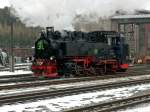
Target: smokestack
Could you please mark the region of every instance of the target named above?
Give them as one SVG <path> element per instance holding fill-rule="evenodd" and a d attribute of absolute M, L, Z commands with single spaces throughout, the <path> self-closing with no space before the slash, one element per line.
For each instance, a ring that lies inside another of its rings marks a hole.
<path fill-rule="evenodd" d="M 54 34 L 54 27 L 46 27 L 46 33 L 48 38 L 52 38 Z"/>

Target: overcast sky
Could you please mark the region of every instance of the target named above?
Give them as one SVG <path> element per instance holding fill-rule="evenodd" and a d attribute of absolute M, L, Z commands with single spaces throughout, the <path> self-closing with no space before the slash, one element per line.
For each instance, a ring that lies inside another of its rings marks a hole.
<path fill-rule="evenodd" d="M 0 8 L 2 8 L 6 6 L 9 6 L 9 1 L 7 0 L 0 0 Z"/>
<path fill-rule="evenodd" d="M 8 6 L 10 5 L 9 0 L 0 0 L 0 8 L 3 8 L 3 7 Z M 150 9 L 150 7 L 149 4 L 147 4 L 146 9 Z M 111 0 L 106 0 L 106 1 L 111 1 Z M 132 0 L 131 0 L 132 1 Z M 140 0 L 139 0 L 140 1 Z M 141 0 L 142 1 L 142 0 Z M 143 1 L 144 2 L 144 1 Z"/>
<path fill-rule="evenodd" d="M 103 17 L 107 17 L 112 16 L 115 12 L 116 10 L 120 10 L 120 9 L 125 11 L 131 13 L 135 10 L 144 9 L 150 9 L 150 0 L 0 0 L 0 8 L 11 5 L 16 11 L 16 14 L 25 24 L 33 26 L 38 26 L 36 25 L 45 26 L 55 26 L 56 29 L 61 29 L 66 27 L 71 28 L 72 22 L 73 22 L 76 15 L 81 15 L 85 17 L 91 17 L 86 19 L 90 19 L 95 21 L 95 18 Z M 95 16 L 90 16 L 92 15 L 97 15 Z"/>

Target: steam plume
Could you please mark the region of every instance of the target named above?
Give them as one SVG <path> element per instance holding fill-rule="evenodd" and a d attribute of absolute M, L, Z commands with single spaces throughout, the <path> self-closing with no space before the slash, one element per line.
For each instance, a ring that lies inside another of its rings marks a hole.
<path fill-rule="evenodd" d="M 131 13 L 136 9 L 149 9 L 149 7 L 148 7 L 150 4 L 149 0 L 9 0 L 10 3 L 16 11 L 18 16 L 20 17 L 22 21 L 23 21 L 28 25 L 38 26 L 36 25 L 45 26 L 54 26 L 57 30 L 72 28 L 72 24 L 73 20 L 76 16 L 77 15 L 93 15 L 91 14 L 97 15 L 96 17 L 106 17 L 113 15 L 116 10 L 124 10 Z"/>

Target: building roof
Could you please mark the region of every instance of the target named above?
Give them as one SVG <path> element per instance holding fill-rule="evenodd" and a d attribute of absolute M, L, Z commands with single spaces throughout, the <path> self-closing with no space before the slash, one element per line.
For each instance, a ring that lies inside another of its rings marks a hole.
<path fill-rule="evenodd" d="M 114 16 L 110 19 L 139 19 L 146 18 L 150 19 L 150 14 L 143 14 L 139 15 L 124 15 Z"/>

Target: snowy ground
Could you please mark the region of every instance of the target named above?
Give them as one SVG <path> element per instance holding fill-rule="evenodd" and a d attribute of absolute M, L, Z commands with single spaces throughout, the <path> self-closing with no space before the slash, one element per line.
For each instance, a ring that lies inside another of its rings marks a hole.
<path fill-rule="evenodd" d="M 107 90 L 103 91 L 98 91 L 87 93 L 69 96 L 61 97 L 50 99 L 45 99 L 36 101 L 32 101 L 24 103 L 18 103 L 10 105 L 4 105 L 0 107 L 0 112 L 61 112 L 65 109 L 67 109 L 75 107 L 87 105 L 100 102 L 105 102 L 116 99 L 126 98 L 133 95 L 140 94 L 141 94 L 146 91 L 150 91 L 150 84 L 143 84 L 141 85 L 133 86 L 120 88 L 116 89 Z M 147 105 L 143 105 L 136 107 L 118 111 L 119 112 L 150 112 L 150 106 L 148 103 Z M 142 79 L 146 77 L 150 77 L 150 75 L 146 75 L 144 76 L 136 77 L 122 78 L 121 80 L 121 78 L 110 80 L 99 82 L 100 83 L 116 82 L 116 81 L 120 80 L 122 81 L 127 80 Z M 15 73 L 7 72 L 0 72 L 0 75 L 7 75 L 26 74 L 31 73 L 31 71 L 26 71 L 20 70 L 18 71 L 13 72 Z M 61 88 L 69 87 L 78 86 L 77 83 L 73 85 L 69 84 L 63 84 L 60 86 L 59 86 L 56 85 L 51 88 Z M 9 94 L 13 94 L 14 91 L 8 90 L 6 91 L 0 91 L 0 95 Z M 48 85 L 47 87 L 43 88 L 44 87 L 38 88 L 34 88 L 34 90 L 38 90 L 41 89 L 41 90 L 50 88 Z M 21 92 L 28 92 L 31 90 L 27 89 L 23 90 L 19 91 L 19 88 L 17 91 L 16 89 L 16 94 L 18 91 Z M 89 84 L 89 82 L 83 83 L 81 83 L 80 86 Z M 93 84 L 97 84 L 98 82 L 94 81 Z"/>
<path fill-rule="evenodd" d="M 24 74 L 28 74 L 33 73 L 29 70 L 31 69 L 30 65 L 25 65 L 21 66 L 16 66 L 14 67 L 15 71 L 16 72 L 10 72 L 9 73 L 10 69 L 9 67 L 3 68 L 1 69 L 0 67 L 0 75 L 15 75 Z M 26 72 L 25 73 L 25 71 L 26 71 Z M 29 73 L 29 71 L 30 71 L 30 72 Z"/>
<path fill-rule="evenodd" d="M 17 64 L 14 65 L 18 65 L 19 67 L 19 65 L 23 66 L 24 64 L 24 66 L 29 65 L 31 65 L 31 63 L 21 63 Z"/>
<path fill-rule="evenodd" d="M 32 74 L 32 72 L 30 71 L 19 70 L 15 70 L 15 72 L 4 71 L 0 72 L 0 76 L 5 75 L 15 75 L 28 74 Z"/>
<path fill-rule="evenodd" d="M 27 74 L 32 74 L 32 71 L 31 73 L 29 66 L 30 68 L 31 63 L 22 63 L 18 64 L 14 64 L 18 67 L 14 67 L 17 69 L 20 68 L 18 69 L 24 68 L 28 69 L 26 71 L 24 70 L 15 70 L 15 72 L 4 71 L 0 71 L 0 76 L 3 75 L 14 75 Z M 7 66 L 6 68 L 8 68 Z"/>
<path fill-rule="evenodd" d="M 14 69 L 16 70 L 17 68 L 18 70 L 26 70 L 26 71 L 31 69 L 31 63 L 20 63 L 20 64 L 15 64 Z M 0 73 L 1 73 L 2 71 L 9 71 L 10 70 L 10 67 L 4 67 L 4 66 L 0 68 L 0 71 L 1 71 Z M 10 73 L 8 72 L 5 73 L 9 75 Z M 14 75 L 14 74 L 18 74 L 18 73 L 13 73 L 12 75 Z M 21 72 L 21 73 L 23 73 Z M 3 75 L 5 75 L 3 74 Z M 26 74 L 26 73 L 25 73 Z M 0 74 L 1 75 L 1 74 Z"/>
<path fill-rule="evenodd" d="M 114 99 L 118 99 L 125 98 L 130 96 L 135 95 L 144 91 L 150 90 L 150 84 L 143 84 L 141 85 L 133 86 L 120 88 L 116 89 L 107 90 L 103 91 L 97 91 L 89 93 L 87 93 L 76 95 L 62 97 L 51 99 L 42 100 L 26 103 L 21 103 L 10 105 L 5 105 L 0 107 L 0 112 L 10 112 L 8 111 L 15 112 L 37 112 L 35 111 L 42 112 L 46 112 L 47 109 L 48 111 L 49 112 L 62 112 L 64 108 L 65 109 L 75 107 L 82 106 L 93 103 L 104 102 L 109 101 Z"/>
<path fill-rule="evenodd" d="M 150 104 L 148 103 L 146 104 L 138 105 L 131 108 L 123 109 L 116 112 L 150 112 Z"/>
<path fill-rule="evenodd" d="M 126 78 L 122 77 L 124 78 L 107 79 L 103 80 L 87 81 L 82 82 L 70 83 L 65 84 L 53 85 L 52 84 L 48 86 L 34 87 L 23 89 L 16 88 L 14 91 L 14 89 L 12 90 L 2 90 L 0 91 L 0 95 L 15 94 L 13 93 L 17 94 L 29 92 L 33 91 L 48 90 L 52 90 L 63 89 L 68 88 L 83 87 L 87 86 L 102 85 L 110 83 L 109 84 L 111 83 L 120 82 L 128 81 L 137 79 L 136 80 L 139 78 L 140 79 L 148 78 L 149 77 L 150 79 L 150 75 L 142 75 L 144 76 L 136 77 L 138 76 L 133 76 Z M 19 83 L 15 83 L 1 84 L 0 86 L 8 85 L 12 85 L 16 84 L 14 85 L 19 84 L 30 83 L 32 82 L 17 82 Z M 55 79 L 58 80 L 63 80 L 61 79 Z"/>

